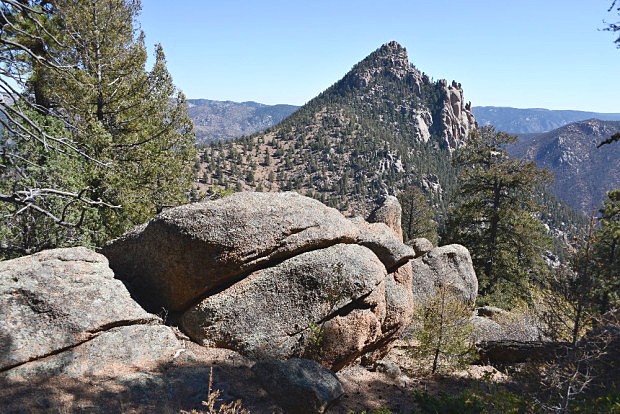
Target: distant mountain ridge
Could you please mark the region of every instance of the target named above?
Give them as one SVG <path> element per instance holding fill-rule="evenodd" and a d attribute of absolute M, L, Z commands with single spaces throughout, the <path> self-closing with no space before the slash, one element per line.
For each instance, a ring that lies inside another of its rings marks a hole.
<path fill-rule="evenodd" d="M 296 110 L 297 106 L 283 104 L 273 105 L 268 105 L 251 101 L 245 102 L 219 101 L 204 99 L 188 99 L 188 113 L 194 124 L 198 144 L 206 144 L 213 141 L 230 140 L 245 135 L 249 135 L 266 129 L 280 122 Z"/>
<path fill-rule="evenodd" d="M 539 133 L 548 132 L 574 122 L 595 118 L 596 119 L 611 121 L 620 121 L 620 113 L 602 113 L 568 110 L 553 110 L 538 108 L 523 109 L 507 107 L 481 106 L 477 107 L 473 107 L 473 112 L 480 126 L 491 125 L 500 131 L 516 134 L 531 133 Z"/>
<path fill-rule="evenodd" d="M 590 119 L 569 124 L 549 132 L 540 134 L 521 134 L 518 142 L 507 149 L 512 156 L 535 161 L 539 167 L 547 168 L 553 172 L 555 177 L 553 189 L 556 196 L 577 210 L 589 215 L 596 211 L 601 207 L 607 191 L 620 187 L 620 144 L 616 143 L 597 148 L 599 143 L 620 131 L 620 121 L 604 121 L 596 119 Z"/>
<path fill-rule="evenodd" d="M 268 105 L 252 101 L 241 102 L 212 100 L 208 99 L 188 99 L 188 112 L 194 123 L 197 136 L 197 144 L 203 144 L 222 140 L 226 141 L 264 131 L 285 119 L 297 110 L 299 106 L 284 104 Z M 539 133 L 548 132 L 574 122 L 590 119 L 596 119 L 614 121 L 620 121 L 620 113 L 604 113 L 570 110 L 552 110 L 541 108 L 521 108 L 486 106 L 473 106 L 472 111 L 479 125 L 492 125 L 498 130 L 515 134 Z"/>

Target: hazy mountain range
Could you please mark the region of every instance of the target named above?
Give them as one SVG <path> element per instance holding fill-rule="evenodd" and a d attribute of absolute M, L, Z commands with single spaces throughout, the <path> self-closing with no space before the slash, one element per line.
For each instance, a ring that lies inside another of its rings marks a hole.
<path fill-rule="evenodd" d="M 198 143 L 203 144 L 213 141 L 228 140 L 245 135 L 249 135 L 268 128 L 280 122 L 299 107 L 291 105 L 269 105 L 253 102 L 245 102 L 217 101 L 205 99 L 189 99 L 188 104 L 188 113 L 194 123 Z"/>
<path fill-rule="evenodd" d="M 228 140 L 262 131 L 276 125 L 299 108 L 298 106 L 282 104 L 278 105 L 269 105 L 253 102 L 242 102 L 222 101 L 203 99 L 190 99 L 189 104 L 189 114 L 195 125 L 198 143 L 203 144 L 213 141 Z M 620 121 L 620 113 L 603 113 L 567 110 L 553 110 L 537 108 L 523 109 L 505 107 L 483 106 L 479 107 L 473 106 L 472 110 L 479 125 L 491 125 L 501 131 L 517 134 L 548 132 L 573 122 L 594 119 L 614 121 Z"/>
<path fill-rule="evenodd" d="M 620 121 L 620 113 L 602 113 L 566 110 L 551 110 L 538 108 L 522 109 L 503 107 L 483 106 L 485 107 L 474 107 L 473 111 L 480 126 L 491 125 L 501 131 L 518 134 L 529 133 L 539 133 L 551 131 L 573 122 L 581 121 L 589 119 L 596 119 L 614 121 Z"/>

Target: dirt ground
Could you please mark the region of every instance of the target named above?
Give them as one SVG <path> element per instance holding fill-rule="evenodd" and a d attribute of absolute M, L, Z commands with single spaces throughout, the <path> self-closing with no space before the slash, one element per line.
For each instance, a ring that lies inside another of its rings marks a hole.
<path fill-rule="evenodd" d="M 202 410 L 201 402 L 207 399 L 209 378 L 213 378 L 213 389 L 220 390 L 222 401 L 241 400 L 244 407 L 253 413 L 283 413 L 267 393 L 257 385 L 257 380 L 250 369 L 253 363 L 235 352 L 223 349 L 204 348 L 188 341 L 185 352 L 181 354 L 170 364 L 161 368 L 156 372 L 116 372 L 115 379 L 95 378 L 86 379 L 58 378 L 39 379 L 18 383 L 0 379 L 0 412 L 5 413 L 179 413 L 183 411 Z M 505 376 L 490 367 L 475 366 L 447 377 L 422 375 L 420 368 L 415 366 L 406 351 L 406 342 L 400 341 L 384 359 L 373 367 L 350 366 L 337 373 L 345 392 L 336 404 L 329 409 L 327 413 L 340 414 L 358 413 L 386 407 L 394 413 L 410 413 L 415 407 L 413 395 L 415 390 L 424 390 L 432 393 L 443 392 L 456 392 L 466 386 L 469 381 L 486 375 L 497 381 L 505 381 Z"/>

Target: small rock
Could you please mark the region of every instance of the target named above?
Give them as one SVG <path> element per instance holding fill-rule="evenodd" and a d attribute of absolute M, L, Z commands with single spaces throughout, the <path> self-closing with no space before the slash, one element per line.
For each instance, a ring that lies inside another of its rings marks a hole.
<path fill-rule="evenodd" d="M 406 243 L 413 248 L 415 252 L 415 258 L 420 257 L 430 252 L 434 247 L 432 243 L 428 239 L 424 238 L 417 238 L 410 240 Z"/>
<path fill-rule="evenodd" d="M 311 414 L 324 413 L 328 407 L 344 394 L 342 386 L 336 375 L 319 364 L 315 361 L 295 358 L 286 361 L 268 360 L 258 362 L 251 369 L 263 388 L 275 399 L 278 404 L 288 412 L 302 414 Z"/>

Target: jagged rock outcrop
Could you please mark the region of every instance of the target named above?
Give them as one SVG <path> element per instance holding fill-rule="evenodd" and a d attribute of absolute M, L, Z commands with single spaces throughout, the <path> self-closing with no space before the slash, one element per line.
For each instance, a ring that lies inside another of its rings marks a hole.
<path fill-rule="evenodd" d="M 288 412 L 302 414 L 319 414 L 325 412 L 344 392 L 339 380 L 334 374 L 312 360 L 294 358 L 286 361 L 272 360 L 259 361 L 252 367 L 252 371 L 263 388 Z"/>
<path fill-rule="evenodd" d="M 438 287 L 442 286 L 448 288 L 466 303 L 473 305 L 477 296 L 478 284 L 470 254 L 464 246 L 454 244 L 434 248 L 426 254 L 411 261 L 413 271 L 412 290 L 417 303 L 423 303 L 436 292 Z"/>
<path fill-rule="evenodd" d="M 293 193 L 238 193 L 217 201 L 201 203 L 171 209 L 110 244 L 103 249 L 118 277 L 127 281 L 135 297 L 150 308 L 166 307 L 179 313 L 181 328 L 194 340 L 207 345 L 234 349 L 254 359 L 285 358 L 312 354 L 312 348 L 320 347 L 322 352 L 315 352 L 313 358 L 336 370 L 346 366 L 362 354 L 387 348 L 398 332 L 408 324 L 412 309 L 411 270 L 407 263 L 415 254 L 412 248 L 402 243 L 399 221 L 391 220 L 392 230 L 384 223 L 367 223 L 361 219 L 349 220 L 337 211 L 309 198 Z"/>
<path fill-rule="evenodd" d="M 470 131 L 477 126 L 475 118 L 472 112 L 471 102 L 465 103 L 461 84 L 454 81 L 449 85 L 447 81 L 443 80 L 438 83 L 442 88 L 443 104 L 441 108 L 440 129 L 442 132 L 443 145 L 451 150 L 458 148 L 463 145 Z"/>
<path fill-rule="evenodd" d="M 440 144 L 451 151 L 463 145 L 470 131 L 477 126 L 470 102 L 465 101 L 461 84 L 453 80 L 450 84 L 445 80 L 440 80 L 435 83 L 426 74 L 421 72 L 409 62 L 407 50 L 394 40 L 383 45 L 364 60 L 356 65 L 335 87 L 338 90 L 352 87 L 360 89 L 369 100 L 380 103 L 390 92 L 385 80 L 407 84 L 408 91 L 415 99 L 399 101 L 396 109 L 402 113 L 409 114 L 409 119 L 418 135 L 417 139 L 424 142 L 430 140 L 432 135 L 439 137 Z M 425 102 L 427 106 L 417 104 L 428 99 L 429 89 L 436 89 L 436 96 L 439 102 Z"/>
<path fill-rule="evenodd" d="M 132 300 L 122 283 L 114 278 L 105 257 L 85 248 L 51 250 L 12 260 L 0 262 L 0 375 L 15 380 L 26 380 L 35 376 L 50 376 L 63 375 L 73 377 L 111 374 L 121 366 L 126 370 L 139 367 L 144 369 L 169 360 L 180 346 L 170 328 L 162 325 L 160 319 L 146 312 Z"/>

